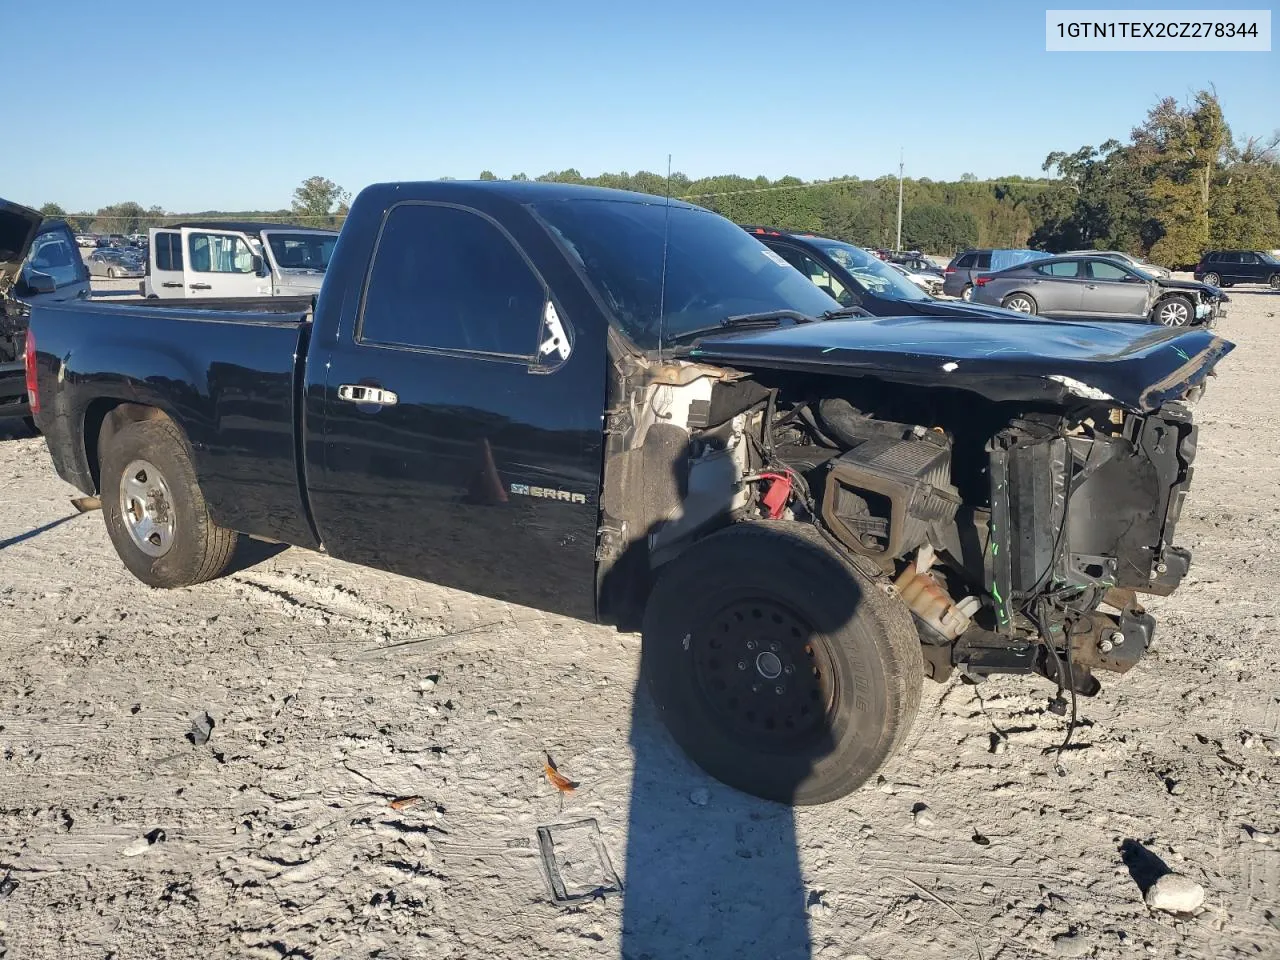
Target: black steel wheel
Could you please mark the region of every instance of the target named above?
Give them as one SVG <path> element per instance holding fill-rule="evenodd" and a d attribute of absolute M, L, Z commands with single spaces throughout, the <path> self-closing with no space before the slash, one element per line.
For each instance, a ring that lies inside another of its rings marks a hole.
<path fill-rule="evenodd" d="M 665 725 L 690 758 L 719 780 L 759 797 L 794 804 L 824 803 L 851 792 L 873 775 L 907 735 L 919 701 L 924 666 L 918 636 L 907 609 L 836 552 L 812 526 L 793 522 L 740 523 L 696 543 L 663 569 L 644 613 L 643 674 Z"/>

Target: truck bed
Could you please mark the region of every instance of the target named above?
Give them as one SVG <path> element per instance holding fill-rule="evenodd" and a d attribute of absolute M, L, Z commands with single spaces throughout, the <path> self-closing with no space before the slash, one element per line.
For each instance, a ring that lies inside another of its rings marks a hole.
<path fill-rule="evenodd" d="M 61 388 L 41 398 L 49 407 L 45 432 L 56 469 L 63 478 L 85 492 L 96 492 L 97 433 L 104 418 L 121 401 L 158 407 L 185 426 L 209 511 L 217 524 L 258 536 L 308 546 L 317 544 L 302 493 L 300 452 L 294 427 L 305 416 L 299 405 L 301 376 L 310 330 L 310 309 L 252 309 L 237 301 L 235 309 L 142 301 L 135 303 L 81 303 L 33 307 L 31 321 L 40 349 L 59 357 Z"/>

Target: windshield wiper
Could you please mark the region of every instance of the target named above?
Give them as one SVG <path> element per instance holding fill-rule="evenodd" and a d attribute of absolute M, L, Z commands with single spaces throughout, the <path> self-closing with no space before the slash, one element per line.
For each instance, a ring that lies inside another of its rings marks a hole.
<path fill-rule="evenodd" d="M 871 317 L 875 316 L 865 309 L 859 306 L 850 306 L 826 311 L 819 315 L 819 319 L 824 320 L 829 320 L 850 317 Z"/>
<path fill-rule="evenodd" d="M 700 328 L 683 332 L 667 338 L 669 342 L 678 343 L 723 330 L 757 327 L 778 327 L 788 320 L 795 324 L 814 322 L 819 319 L 805 313 L 788 309 L 780 309 L 730 316 L 720 321 L 718 325 Z"/>
<path fill-rule="evenodd" d="M 760 325 L 765 326 L 778 326 L 785 320 L 790 320 L 797 324 L 802 323 L 814 322 L 816 318 L 812 316 L 801 312 L 787 309 L 750 313 L 727 317 L 719 323 L 721 327 L 736 327 Z"/>

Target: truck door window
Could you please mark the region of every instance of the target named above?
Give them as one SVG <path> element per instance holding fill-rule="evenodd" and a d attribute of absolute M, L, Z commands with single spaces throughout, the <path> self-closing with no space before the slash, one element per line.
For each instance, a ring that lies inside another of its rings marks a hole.
<path fill-rule="evenodd" d="M 189 249 L 191 270 L 200 272 L 248 274 L 253 272 L 252 252 L 242 238 L 229 235 L 196 233 L 190 235 Z"/>
<path fill-rule="evenodd" d="M 393 208 L 383 224 L 366 290 L 357 339 L 364 343 L 492 354 L 531 360 L 535 354 L 546 294 L 545 287 L 506 235 L 483 216 L 459 208 L 406 202 Z"/>
<path fill-rule="evenodd" d="M 183 267 L 181 233 L 165 232 L 156 234 L 156 269 L 163 271 L 181 271 Z"/>

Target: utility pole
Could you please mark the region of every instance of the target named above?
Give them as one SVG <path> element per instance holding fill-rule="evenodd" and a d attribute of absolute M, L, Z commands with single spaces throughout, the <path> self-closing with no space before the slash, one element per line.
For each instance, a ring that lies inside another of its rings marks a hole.
<path fill-rule="evenodd" d="M 898 206 L 897 215 L 897 237 L 895 250 L 901 251 L 902 247 L 902 216 L 903 194 L 903 155 L 902 148 L 900 148 L 899 181 Z"/>

